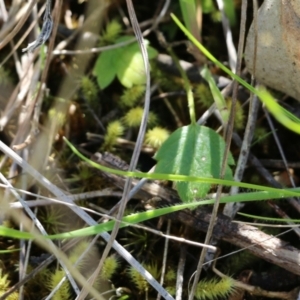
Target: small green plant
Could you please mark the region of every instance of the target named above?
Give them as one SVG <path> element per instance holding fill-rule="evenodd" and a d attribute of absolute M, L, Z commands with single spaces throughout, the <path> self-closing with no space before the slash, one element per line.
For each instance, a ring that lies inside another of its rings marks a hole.
<path fill-rule="evenodd" d="M 145 143 L 156 149 L 160 148 L 160 147 L 168 138 L 170 134 L 169 131 L 161 127 L 154 127 L 154 128 L 147 131 L 145 138 Z"/>
<path fill-rule="evenodd" d="M 198 283 L 195 295 L 196 299 L 201 300 L 207 300 L 228 299 L 228 296 L 233 293 L 235 289 L 234 285 L 234 281 L 229 277 L 224 277 L 226 278 L 218 279 L 214 278 L 209 280 L 203 280 Z"/>
<path fill-rule="evenodd" d="M 112 150 L 114 145 L 115 145 L 118 138 L 123 135 L 124 131 L 124 127 L 122 123 L 120 121 L 116 120 L 109 123 L 108 125 L 106 134 L 104 138 L 104 142 L 102 146 L 102 149 L 107 151 L 111 151 Z"/>
<path fill-rule="evenodd" d="M 8 279 L 8 274 L 3 274 L 3 271 L 0 267 L 0 296 L 4 294 L 9 288 L 10 286 L 10 281 Z M 13 293 L 9 295 L 6 299 L 9 300 L 18 300 L 19 298 L 19 294 L 17 292 L 13 292 Z"/>
<path fill-rule="evenodd" d="M 83 76 L 80 81 L 80 84 L 82 92 L 84 96 L 90 104 L 94 102 L 97 98 L 98 88 L 93 80 L 87 76 Z"/>
<path fill-rule="evenodd" d="M 108 45 L 114 43 L 119 36 L 122 31 L 122 27 L 120 23 L 115 19 L 112 20 L 112 21 L 108 23 L 104 32 L 103 31 L 100 37 L 100 41 L 99 46 Z"/>
<path fill-rule="evenodd" d="M 144 277 L 136 270 L 134 268 L 130 267 L 128 271 L 129 276 L 131 280 L 136 286 L 138 289 L 140 293 L 145 294 L 143 293 L 147 294 L 149 290 L 150 287 L 148 283 Z M 148 270 L 155 279 L 158 279 L 160 275 L 160 271 L 157 266 L 156 264 L 142 264 L 144 268 Z"/>
<path fill-rule="evenodd" d="M 125 90 L 120 98 L 120 106 L 129 107 L 129 108 L 134 106 L 140 98 L 141 98 L 145 91 L 145 86 L 143 85 L 134 85 L 130 88 L 126 89 Z"/>
<path fill-rule="evenodd" d="M 125 114 L 125 115 L 123 119 L 125 125 L 129 127 L 136 127 L 140 126 L 141 123 L 144 110 L 142 107 L 136 107 L 131 109 Z M 149 126 L 153 126 L 156 122 L 157 124 L 157 117 L 153 112 L 149 112 L 149 114 L 147 122 Z"/>
<path fill-rule="evenodd" d="M 112 256 L 107 257 L 105 261 L 101 270 L 100 275 L 101 279 L 106 280 L 110 280 L 117 270 L 119 268 L 120 264 L 119 260 L 117 259 L 115 255 L 110 255 Z"/>
<path fill-rule="evenodd" d="M 53 300 L 67 300 L 72 299 L 72 297 L 70 289 L 69 282 L 66 280 L 52 297 Z M 46 286 L 50 292 L 51 291 L 59 284 L 59 283 L 65 275 L 65 271 L 59 268 L 60 269 L 55 270 L 55 272 L 50 275 L 47 282 L 46 281 Z"/>

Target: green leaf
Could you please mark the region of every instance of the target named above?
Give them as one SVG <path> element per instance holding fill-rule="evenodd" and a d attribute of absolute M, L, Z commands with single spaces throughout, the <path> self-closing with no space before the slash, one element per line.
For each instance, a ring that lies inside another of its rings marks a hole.
<path fill-rule="evenodd" d="M 97 60 L 94 68 L 93 73 L 97 78 L 98 84 L 101 89 L 106 88 L 114 79 L 116 75 L 120 81 L 125 87 L 129 88 L 134 85 L 138 85 L 143 84 L 146 82 L 143 59 L 140 50 L 139 46 L 136 42 L 119 48 L 109 50 L 104 52 L 100 54 Z M 149 59 L 153 58 L 157 55 L 157 51 L 153 48 L 147 47 Z M 133 36 L 124 36 L 116 40 L 116 44 L 132 40 Z M 145 40 L 145 43 L 148 44 L 148 41 Z"/>
<path fill-rule="evenodd" d="M 235 8 L 234 1 L 232 0 L 228 0 L 224 1 L 224 10 L 226 15 L 229 20 L 231 26 L 234 26 L 236 23 L 236 19 Z"/>
<path fill-rule="evenodd" d="M 225 145 L 224 140 L 216 132 L 209 128 L 195 124 L 180 128 L 175 131 L 163 144 L 154 157 L 158 162 L 154 173 L 161 173 L 218 178 L 220 173 Z M 180 197 L 185 202 L 191 202 L 200 197 L 204 197 L 211 187 L 211 183 L 183 182 L 177 182 L 176 187 Z M 232 172 L 229 166 L 235 164 L 232 155 L 230 154 L 225 176 L 226 179 L 232 179 Z"/>
<path fill-rule="evenodd" d="M 209 70 L 206 66 L 204 66 L 200 73 L 203 78 L 208 82 L 209 86 L 215 102 L 216 106 L 220 113 L 222 118 L 223 122 L 227 124 L 229 116 L 229 111 L 225 100 L 224 97 L 217 86 L 213 77 Z"/>
<path fill-rule="evenodd" d="M 98 58 L 94 67 L 93 74 L 97 77 L 97 81 L 100 88 L 103 89 L 107 87 L 114 79 L 116 75 L 117 70 L 116 57 L 117 52 L 118 54 L 118 49 L 111 49 L 113 50 L 103 52 Z"/>
<path fill-rule="evenodd" d="M 196 17 L 195 13 L 196 9 L 196 5 L 194 0 L 181 0 L 179 1 L 181 9 L 181 10 L 183 17 L 184 22 L 189 30 L 192 31 L 193 26 L 195 23 Z"/>
<path fill-rule="evenodd" d="M 134 85 L 140 85 L 146 83 L 146 78 L 144 66 L 143 59 L 138 43 L 135 43 L 124 48 L 118 59 L 117 76 L 120 81 L 125 87 L 130 88 Z M 149 59 L 154 58 L 157 54 L 155 49 L 148 46 L 147 48 Z"/>

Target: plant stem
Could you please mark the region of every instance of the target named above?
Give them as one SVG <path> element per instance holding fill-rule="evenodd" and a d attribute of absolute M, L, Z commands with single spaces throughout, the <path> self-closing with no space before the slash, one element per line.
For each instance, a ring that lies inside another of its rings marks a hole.
<path fill-rule="evenodd" d="M 185 72 L 181 66 L 177 57 L 171 48 L 168 48 L 169 53 L 176 65 L 184 82 L 184 87 L 186 91 L 188 104 L 190 118 L 191 120 L 191 124 L 196 124 L 195 107 L 194 103 L 194 99 L 191 85 Z"/>

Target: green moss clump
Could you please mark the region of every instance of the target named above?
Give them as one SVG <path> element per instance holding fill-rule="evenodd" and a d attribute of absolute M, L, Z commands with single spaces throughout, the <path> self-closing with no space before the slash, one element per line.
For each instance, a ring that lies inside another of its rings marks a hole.
<path fill-rule="evenodd" d="M 142 119 L 144 111 L 145 110 L 141 107 L 137 107 L 130 109 L 125 115 L 123 118 L 124 124 L 129 127 L 136 127 L 140 126 Z M 158 119 L 156 115 L 152 112 L 149 112 L 148 118 L 147 122 L 149 126 L 152 126 L 156 124 Z"/>
<path fill-rule="evenodd" d="M 209 88 L 206 84 L 202 83 L 200 83 L 195 87 L 194 94 L 195 100 L 203 106 L 203 107 L 208 108 L 214 103 L 214 100 L 211 92 Z"/>
<path fill-rule="evenodd" d="M 235 289 L 234 285 L 234 281 L 229 277 L 225 277 L 220 280 L 214 278 L 210 280 L 203 280 L 198 283 L 195 295 L 196 299 L 200 300 L 204 300 L 209 299 L 207 300 L 222 299 L 228 299 L 228 297 Z"/>
<path fill-rule="evenodd" d="M 120 103 L 119 103 L 121 107 L 126 107 L 130 108 L 134 106 L 137 102 L 143 95 L 145 91 L 145 85 L 134 85 L 133 87 L 126 89 L 123 93 L 120 98 Z"/>
<path fill-rule="evenodd" d="M 123 135 L 125 129 L 123 125 L 120 121 L 116 120 L 109 123 L 108 125 L 106 134 L 104 138 L 104 142 L 102 148 L 103 150 L 110 151 L 112 150 L 114 145 L 115 145 L 118 138 Z"/>
<path fill-rule="evenodd" d="M 169 131 L 161 127 L 154 127 L 154 128 L 147 131 L 145 138 L 145 143 L 156 149 L 160 147 L 164 141 L 168 138 L 170 134 Z"/>
<path fill-rule="evenodd" d="M 8 279 L 8 274 L 3 274 L 3 270 L 1 268 L 0 270 L 0 296 L 4 294 L 10 287 L 10 281 Z M 13 292 L 13 293 L 9 295 L 6 299 L 9 300 L 17 300 L 19 299 L 19 295 L 18 292 Z"/>
<path fill-rule="evenodd" d="M 114 19 L 109 23 L 107 24 L 106 28 L 103 32 L 100 37 L 100 42 L 99 46 L 109 45 L 110 44 L 114 43 L 119 36 L 122 31 L 122 27 L 120 23 L 115 19 Z"/>

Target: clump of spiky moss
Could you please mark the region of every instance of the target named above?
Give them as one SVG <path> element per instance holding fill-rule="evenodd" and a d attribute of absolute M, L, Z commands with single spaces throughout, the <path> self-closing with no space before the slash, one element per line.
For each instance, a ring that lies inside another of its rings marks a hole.
<path fill-rule="evenodd" d="M 104 138 L 104 142 L 102 148 L 104 150 L 110 151 L 116 143 L 117 139 L 124 134 L 124 127 L 122 123 L 120 121 L 116 120 L 109 123 L 108 125 L 106 134 Z"/>
<path fill-rule="evenodd" d="M 140 126 L 142 120 L 144 109 L 141 107 L 136 107 L 131 109 L 125 114 L 125 115 L 123 119 L 125 125 L 129 127 L 136 127 Z M 157 117 L 153 112 L 149 112 L 148 118 L 147 122 L 149 126 L 153 126 L 156 122 L 157 124 Z"/>
<path fill-rule="evenodd" d="M 98 89 L 96 84 L 92 79 L 87 76 L 83 76 L 80 81 L 80 84 L 82 92 L 84 96 L 87 100 L 90 104 L 91 103 L 97 99 Z"/>
<path fill-rule="evenodd" d="M 49 206 L 45 208 L 40 210 L 39 217 L 44 227 L 49 234 L 55 234 L 61 232 L 62 230 L 66 225 L 64 219 L 65 215 L 66 217 L 65 207 L 57 205 L 53 206 Z"/>
<path fill-rule="evenodd" d="M 0 269 L 0 296 L 4 294 L 9 288 L 10 282 L 8 279 L 8 274 L 4 274 L 1 272 L 3 272 L 1 268 Z M 17 292 L 13 292 L 13 293 L 9 295 L 6 299 L 9 300 L 18 300 L 19 298 L 19 294 Z"/>
<path fill-rule="evenodd" d="M 230 294 L 234 292 L 235 288 L 233 279 L 229 277 L 225 277 L 221 279 L 214 278 L 209 280 L 203 280 L 198 283 L 195 294 L 195 298 L 199 300 L 204 300 L 209 299 L 207 300 L 222 299 L 227 299 Z"/>
<path fill-rule="evenodd" d="M 120 100 L 119 104 L 124 107 L 129 107 L 127 108 L 133 107 L 142 96 L 144 94 L 145 90 L 145 85 L 135 85 L 125 90 L 120 98 Z"/>
<path fill-rule="evenodd" d="M 147 131 L 145 138 L 145 143 L 156 149 L 160 147 L 164 141 L 168 138 L 170 134 L 169 131 L 161 127 L 154 127 L 154 128 Z"/>
<path fill-rule="evenodd" d="M 74 265 L 76 264 L 76 268 L 83 274 L 88 278 L 92 274 L 93 270 L 94 263 L 92 262 L 99 259 L 99 255 L 96 247 L 94 246 L 90 247 L 87 253 L 83 256 L 79 262 L 78 260 L 81 256 L 86 250 L 89 246 L 89 240 L 83 240 L 76 244 L 76 245 L 69 253 L 68 258 L 70 262 Z M 49 291 L 52 291 L 59 283 L 65 275 L 64 269 L 58 268 L 52 273 L 48 274 L 46 281 L 46 286 Z M 64 282 L 55 294 L 52 299 L 57 300 L 67 300 L 72 298 L 70 287 L 68 280 L 65 280 Z"/>
<path fill-rule="evenodd" d="M 115 19 L 112 20 L 112 21 L 107 24 L 105 31 L 101 34 L 100 39 L 100 46 L 106 45 L 114 43 L 119 36 L 122 31 L 122 27 L 120 23 Z"/>
<path fill-rule="evenodd" d="M 107 257 L 100 272 L 100 275 L 101 279 L 106 280 L 111 280 L 112 277 L 120 266 L 119 260 L 114 255 L 110 255 L 112 256 Z"/>
<path fill-rule="evenodd" d="M 200 103 L 206 108 L 210 107 L 214 102 L 214 100 L 211 92 L 209 87 L 205 84 L 203 83 L 199 83 L 195 88 L 194 92 L 194 96 L 197 102 Z"/>
<path fill-rule="evenodd" d="M 71 293 L 69 283 L 66 279 L 57 291 L 53 296 L 52 299 L 55 300 L 67 300 L 72 299 L 71 297 Z M 46 283 L 46 285 L 49 291 L 52 291 L 60 282 L 65 275 L 65 273 L 63 269 L 57 269 L 55 272 L 50 275 Z"/>
<path fill-rule="evenodd" d="M 130 267 L 128 273 L 131 280 L 133 281 L 140 293 L 147 293 L 149 289 L 149 285 L 145 278 L 135 269 L 132 267 Z M 145 269 L 148 270 L 151 275 L 156 279 L 158 279 L 160 275 L 160 271 L 157 266 L 156 264 L 142 264 Z"/>

